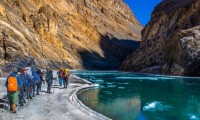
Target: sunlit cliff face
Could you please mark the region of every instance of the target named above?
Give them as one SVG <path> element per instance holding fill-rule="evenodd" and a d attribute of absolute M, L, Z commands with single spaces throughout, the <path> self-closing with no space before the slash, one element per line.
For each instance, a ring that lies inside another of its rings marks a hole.
<path fill-rule="evenodd" d="M 199 17 L 200 9 L 200 0 L 165 0 L 157 6 L 152 14 L 152 17 L 150 21 L 145 27 L 142 31 L 142 42 L 140 48 L 127 58 L 122 65 L 121 69 L 124 70 L 136 71 L 154 73 L 175 75 L 179 75 L 200 76 L 199 68 L 200 70 L 200 64 L 198 64 L 200 61 L 200 51 L 199 53 L 200 45 L 199 41 L 200 37 L 200 15 Z"/>
<path fill-rule="evenodd" d="M 0 56 L 1 62 L 9 61 L 18 58 L 21 60 L 24 57 L 34 57 L 39 65 L 43 64 L 46 65 L 52 65 L 67 64 L 74 68 L 84 68 L 84 61 L 81 55 L 82 52 L 86 52 L 93 56 L 92 59 L 97 59 L 98 61 L 107 56 L 114 56 L 114 61 L 121 61 L 122 57 L 127 49 L 111 42 L 113 38 L 117 39 L 118 41 L 125 40 L 137 41 L 141 39 L 140 32 L 142 28 L 140 24 L 136 19 L 127 5 L 120 0 L 93 0 L 95 1 L 87 0 L 2 0 L 0 3 Z M 104 46 L 109 45 L 107 42 L 112 44 L 111 49 L 104 49 Z M 106 60 L 101 64 L 108 64 L 110 60 Z M 131 49 L 127 48 L 128 52 L 132 52 L 135 48 Z M 120 50 L 118 52 L 114 49 Z"/>

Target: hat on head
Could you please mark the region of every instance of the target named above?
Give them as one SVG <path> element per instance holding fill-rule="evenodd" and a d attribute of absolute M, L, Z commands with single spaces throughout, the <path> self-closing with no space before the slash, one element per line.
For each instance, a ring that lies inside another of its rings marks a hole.
<path fill-rule="evenodd" d="M 30 63 L 29 61 L 28 66 L 31 66 L 31 62 Z"/>

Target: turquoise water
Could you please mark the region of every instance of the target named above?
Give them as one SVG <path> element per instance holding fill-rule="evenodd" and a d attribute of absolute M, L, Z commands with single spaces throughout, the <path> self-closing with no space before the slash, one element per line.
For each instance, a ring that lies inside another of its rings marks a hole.
<path fill-rule="evenodd" d="M 78 97 L 85 105 L 94 110 L 114 120 L 200 120 L 200 78 L 194 78 L 172 77 L 160 76 L 143 74 L 129 73 L 102 71 L 74 71 L 73 74 L 80 77 L 92 82 L 93 83 L 99 83 L 99 88 L 92 89 L 81 92 Z"/>

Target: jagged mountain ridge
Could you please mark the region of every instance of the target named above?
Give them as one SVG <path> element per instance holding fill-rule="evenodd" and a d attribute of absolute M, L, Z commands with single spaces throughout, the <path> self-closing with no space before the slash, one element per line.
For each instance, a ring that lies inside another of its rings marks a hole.
<path fill-rule="evenodd" d="M 140 48 L 138 49 L 125 60 L 121 66 L 121 70 L 127 70 L 144 72 L 153 73 L 166 74 L 175 75 L 179 75 L 200 76 L 199 68 L 200 69 L 200 26 L 200 0 L 165 0 L 159 4 L 155 9 L 153 13 L 150 21 L 146 27 L 142 31 L 142 42 Z"/>
<path fill-rule="evenodd" d="M 137 41 L 141 40 L 140 33 L 142 27 L 132 13 L 132 12 L 127 5 L 123 3 L 123 0 L 49 0 L 0 0 L 0 59 L 2 64 L 10 65 L 6 61 L 14 61 L 18 64 L 27 58 L 35 58 L 39 66 L 43 64 L 51 66 L 68 65 L 73 68 L 92 68 L 104 66 L 105 69 L 119 66 L 122 60 L 135 49 L 139 46 Z M 131 43 L 127 49 L 126 45 L 126 41 Z"/>

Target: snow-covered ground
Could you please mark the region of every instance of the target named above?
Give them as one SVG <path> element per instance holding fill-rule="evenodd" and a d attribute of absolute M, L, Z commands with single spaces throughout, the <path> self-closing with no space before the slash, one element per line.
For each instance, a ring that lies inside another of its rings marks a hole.
<path fill-rule="evenodd" d="M 69 83 L 69 87 L 66 89 L 60 89 L 58 85 L 57 80 L 56 79 L 54 83 L 54 87 L 52 90 L 53 93 L 48 94 L 43 92 L 42 95 L 39 95 L 35 97 L 31 100 L 22 108 L 15 114 L 12 113 L 6 110 L 4 110 L 0 111 L 0 120 L 92 120 L 103 119 L 107 119 L 107 118 L 89 109 L 83 105 L 81 103 L 77 98 L 76 93 L 77 92 L 82 89 L 88 87 L 90 87 L 90 83 L 74 76 L 70 76 Z M 0 98 L 2 98 L 2 96 L 6 94 L 6 89 L 3 82 L 0 87 Z M 46 86 L 45 85 L 42 89 L 46 91 Z"/>

